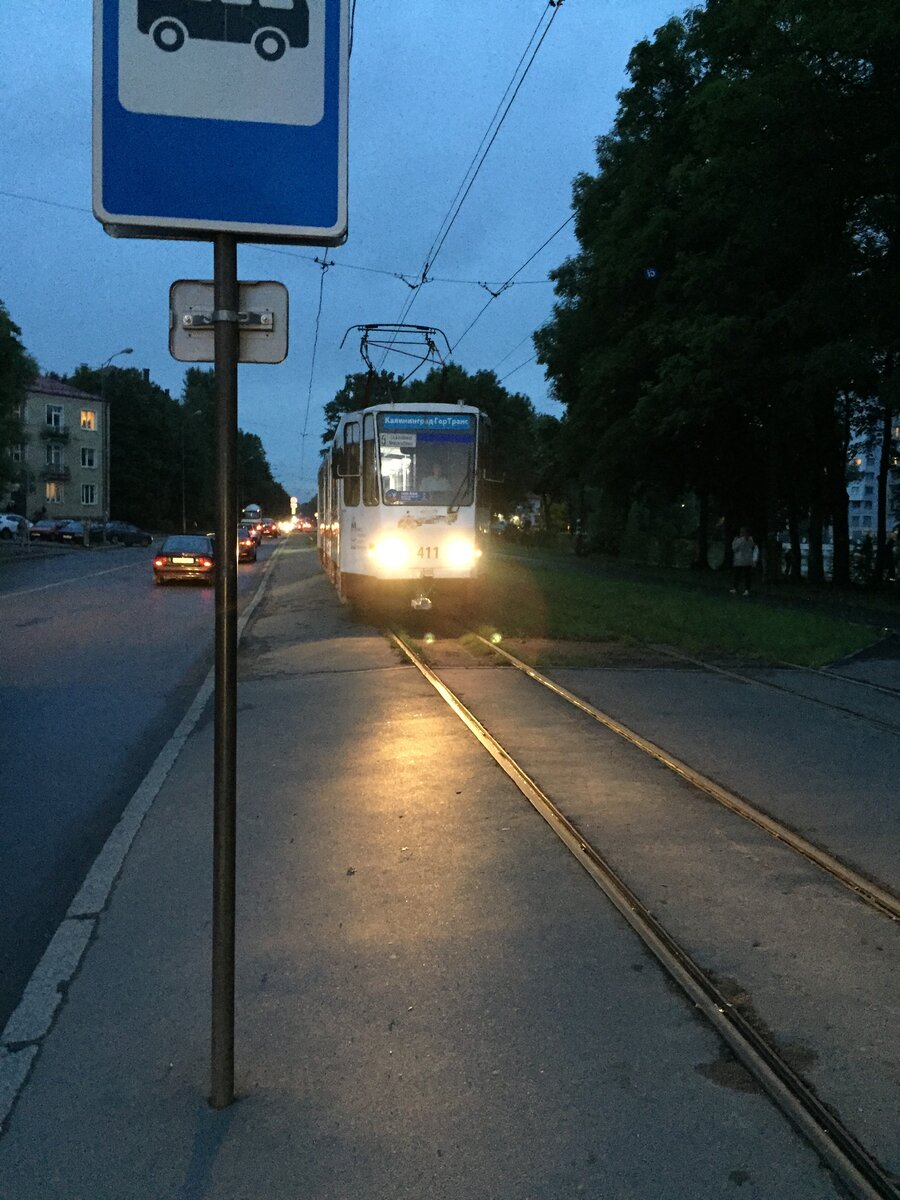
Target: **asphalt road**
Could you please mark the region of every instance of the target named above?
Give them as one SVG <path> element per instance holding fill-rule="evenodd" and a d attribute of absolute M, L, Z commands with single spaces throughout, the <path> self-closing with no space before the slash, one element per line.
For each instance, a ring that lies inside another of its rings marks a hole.
<path fill-rule="evenodd" d="M 0 562 L 0 855 L 0 1029 L 5 1024 L 35 966 L 93 860 L 138 784 L 183 714 L 212 661 L 215 589 L 190 585 L 154 587 L 151 574 L 152 549 L 77 550 Z M 262 546 L 258 563 L 239 566 L 239 595 L 244 602 L 254 590 L 273 547 Z"/>

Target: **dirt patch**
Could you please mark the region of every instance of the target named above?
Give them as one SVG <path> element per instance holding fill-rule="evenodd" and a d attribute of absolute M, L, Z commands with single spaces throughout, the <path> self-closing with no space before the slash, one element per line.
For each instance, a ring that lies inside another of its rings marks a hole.
<path fill-rule="evenodd" d="M 501 644 L 512 654 L 537 667 L 565 667 L 569 668 L 590 667 L 671 667 L 672 659 L 648 647 L 625 640 L 611 640 L 596 642 L 538 639 L 508 639 Z"/>

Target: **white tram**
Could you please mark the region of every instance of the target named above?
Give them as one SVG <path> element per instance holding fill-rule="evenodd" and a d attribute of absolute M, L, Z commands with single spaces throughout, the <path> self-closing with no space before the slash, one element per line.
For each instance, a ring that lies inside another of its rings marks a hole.
<path fill-rule="evenodd" d="M 401 597 L 418 610 L 429 611 L 439 599 L 455 597 L 464 602 L 478 574 L 489 521 L 486 468 L 489 419 L 475 407 L 443 403 L 413 404 L 379 404 L 342 416 L 319 472 L 318 499 L 319 512 L 318 543 L 321 562 L 343 600 Z"/>

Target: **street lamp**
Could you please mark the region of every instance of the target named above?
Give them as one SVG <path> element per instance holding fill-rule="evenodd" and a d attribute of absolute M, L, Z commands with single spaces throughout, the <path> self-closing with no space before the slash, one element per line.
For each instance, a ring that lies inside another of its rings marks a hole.
<path fill-rule="evenodd" d="M 186 460 L 185 447 L 185 428 L 188 417 L 203 416 L 202 410 L 188 408 L 185 402 L 179 406 L 180 411 L 181 453 L 181 491 L 182 531 L 183 535 L 187 532 L 186 521 L 186 479 L 185 464 Z"/>
<path fill-rule="evenodd" d="M 122 355 L 129 355 L 133 353 L 133 348 L 127 347 L 112 354 L 100 365 L 100 398 L 104 416 L 103 466 L 104 470 L 103 486 L 104 490 L 103 518 L 104 526 L 103 537 L 106 541 L 106 527 L 110 518 L 110 463 L 111 425 L 108 407 L 105 396 L 105 385 L 106 373 L 112 360 Z"/>

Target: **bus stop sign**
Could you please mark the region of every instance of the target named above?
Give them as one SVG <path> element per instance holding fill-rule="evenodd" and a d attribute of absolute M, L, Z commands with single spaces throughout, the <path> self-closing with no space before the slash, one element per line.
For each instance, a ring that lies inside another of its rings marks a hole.
<path fill-rule="evenodd" d="M 93 202 L 95 215 L 114 236 L 205 239 L 223 231 L 242 240 L 330 246 L 344 242 L 347 231 L 347 135 L 349 0 L 94 0 L 94 87 Z"/>

